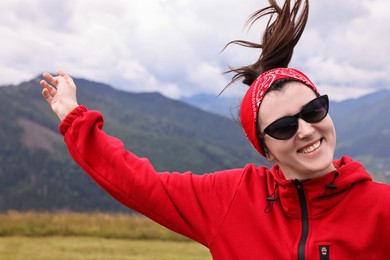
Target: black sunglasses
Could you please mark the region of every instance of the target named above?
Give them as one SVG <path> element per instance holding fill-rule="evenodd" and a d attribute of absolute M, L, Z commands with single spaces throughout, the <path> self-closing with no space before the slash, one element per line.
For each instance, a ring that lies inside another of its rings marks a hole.
<path fill-rule="evenodd" d="M 328 95 L 324 95 L 316 98 L 311 101 L 304 106 L 300 112 L 295 115 L 291 116 L 286 116 L 276 120 L 265 128 L 263 133 L 260 133 L 259 137 L 263 138 L 265 134 L 267 134 L 272 137 L 279 140 L 285 140 L 289 139 L 295 135 L 298 129 L 298 118 L 302 118 L 304 120 L 309 123 L 317 123 L 323 120 L 328 113 L 329 105 Z"/>

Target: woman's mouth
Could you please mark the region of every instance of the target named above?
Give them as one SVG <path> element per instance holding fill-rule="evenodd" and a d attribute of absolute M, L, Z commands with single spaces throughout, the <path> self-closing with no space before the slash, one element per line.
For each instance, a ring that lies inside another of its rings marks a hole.
<path fill-rule="evenodd" d="M 322 139 L 319 140 L 313 144 L 312 144 L 309 146 L 303 148 L 299 150 L 298 149 L 298 153 L 307 154 L 308 154 L 318 149 L 320 146 L 322 142 Z"/>

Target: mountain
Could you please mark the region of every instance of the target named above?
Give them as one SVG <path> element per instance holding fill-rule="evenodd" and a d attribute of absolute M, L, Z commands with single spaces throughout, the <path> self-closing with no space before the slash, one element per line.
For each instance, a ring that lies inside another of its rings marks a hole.
<path fill-rule="evenodd" d="M 339 156 L 343 154 L 347 154 L 360 161 L 369 169 L 374 172 L 390 175 L 390 118 L 387 113 L 390 111 L 390 90 L 384 90 L 355 99 L 348 100 L 341 102 L 331 104 L 330 112 L 336 128 L 338 141 L 336 149 L 336 155 Z"/>
<path fill-rule="evenodd" d="M 340 102 L 331 102 L 329 112 L 334 122 L 337 134 L 337 144 L 335 156 L 337 158 L 343 155 L 348 155 L 363 163 L 366 168 L 376 175 L 378 179 L 383 180 L 385 175 L 390 180 L 390 118 L 387 114 L 390 110 L 390 90 L 383 90 L 355 99 L 351 99 Z M 239 102 L 229 97 L 225 98 L 222 94 L 218 98 L 212 95 L 203 94 L 185 98 L 182 101 L 198 107 L 207 111 L 229 117 L 237 115 L 237 112 L 230 113 L 231 107 L 237 111 Z"/>
<path fill-rule="evenodd" d="M 141 157 L 148 157 L 156 169 L 162 171 L 185 171 L 190 170 L 196 173 L 211 172 L 228 168 L 242 167 L 249 162 L 260 164 L 266 163 L 250 146 L 238 124 L 231 119 L 207 112 L 179 101 L 167 98 L 158 93 L 130 93 L 117 90 L 107 85 L 82 79 L 75 79 L 78 89 L 78 101 L 89 108 L 101 111 L 104 117 L 106 132 L 121 139 L 129 150 Z M 39 78 L 16 85 L 0 87 L 0 165 L 0 211 L 14 210 L 75 210 L 79 211 L 92 210 L 115 211 L 125 209 L 102 191 L 73 162 L 67 152 L 62 137 L 57 130 L 59 120 L 52 112 L 49 106 L 42 98 L 40 93 Z"/>

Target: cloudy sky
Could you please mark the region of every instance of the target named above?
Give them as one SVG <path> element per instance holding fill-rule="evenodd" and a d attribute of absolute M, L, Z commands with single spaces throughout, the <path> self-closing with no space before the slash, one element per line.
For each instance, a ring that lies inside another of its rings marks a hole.
<path fill-rule="evenodd" d="M 248 32 L 243 25 L 252 12 L 267 5 L 266 0 L 124 0 L 0 0 L 0 85 L 15 84 L 28 80 L 45 71 L 55 71 L 60 68 L 72 75 L 106 83 L 123 90 L 134 91 L 159 91 L 169 97 L 176 98 L 204 92 L 218 94 L 227 83 L 230 77 L 222 74 L 230 65 L 235 67 L 250 64 L 258 57 L 259 53 L 235 45 L 220 53 L 227 42 L 236 39 L 258 41 L 264 25 L 258 24 Z M 328 93 L 335 101 L 355 97 L 383 88 L 390 88 L 390 0 L 312 0 L 308 25 L 301 40 L 296 48 L 291 66 L 302 70 L 311 77 L 323 93 Z M 246 87 L 236 84 L 226 91 L 224 95 L 236 95 L 244 92 Z"/>

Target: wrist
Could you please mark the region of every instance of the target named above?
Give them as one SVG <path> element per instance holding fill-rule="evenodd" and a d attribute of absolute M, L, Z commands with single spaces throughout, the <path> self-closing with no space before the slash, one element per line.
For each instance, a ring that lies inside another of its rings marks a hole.
<path fill-rule="evenodd" d="M 73 123 L 73 121 L 84 114 L 87 110 L 87 108 L 86 107 L 82 105 L 79 105 L 73 109 L 61 122 L 58 129 L 61 134 L 63 135 L 67 134 L 66 133 Z"/>
<path fill-rule="evenodd" d="M 76 104 L 78 103 L 72 103 L 74 104 L 70 104 L 65 107 L 57 113 L 57 115 L 62 122 L 67 116 L 69 114 L 80 105 Z"/>

